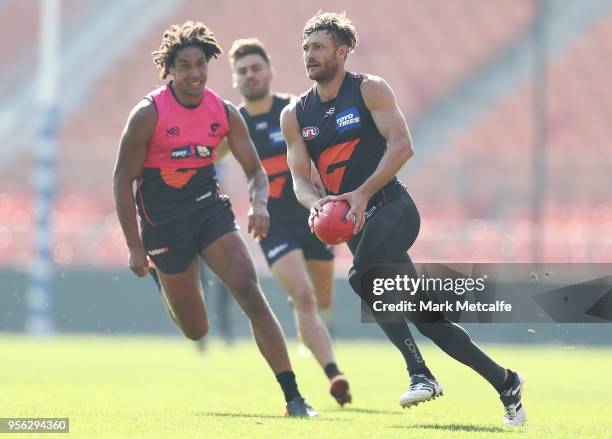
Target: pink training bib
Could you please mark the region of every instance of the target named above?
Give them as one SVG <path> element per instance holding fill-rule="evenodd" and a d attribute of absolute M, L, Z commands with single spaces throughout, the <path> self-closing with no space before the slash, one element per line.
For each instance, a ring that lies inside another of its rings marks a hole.
<path fill-rule="evenodd" d="M 227 134 L 229 129 L 228 118 L 224 104 L 221 98 L 209 88 L 205 86 L 203 99 L 196 108 L 188 108 L 179 103 L 168 83 L 152 92 L 147 96 L 154 101 L 157 112 L 157 120 L 155 130 L 148 146 L 144 162 L 144 168 L 168 168 L 172 169 L 191 168 L 200 168 L 211 164 L 215 159 L 218 145 Z"/>

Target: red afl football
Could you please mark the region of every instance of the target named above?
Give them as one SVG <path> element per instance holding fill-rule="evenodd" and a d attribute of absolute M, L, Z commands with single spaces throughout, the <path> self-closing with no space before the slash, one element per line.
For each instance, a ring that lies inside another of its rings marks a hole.
<path fill-rule="evenodd" d="M 313 228 L 316 235 L 321 241 L 327 244 L 334 245 L 342 243 L 353 237 L 353 231 L 355 223 L 352 219 L 346 219 L 346 215 L 350 209 L 350 205 L 345 201 L 331 201 L 324 204 L 322 208 L 314 219 L 313 224 Z"/>

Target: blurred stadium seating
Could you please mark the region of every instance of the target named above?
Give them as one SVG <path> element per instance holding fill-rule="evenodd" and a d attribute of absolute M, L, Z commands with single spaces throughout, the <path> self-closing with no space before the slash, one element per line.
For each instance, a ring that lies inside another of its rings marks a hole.
<path fill-rule="evenodd" d="M 112 173 L 118 140 L 130 108 L 160 82 L 149 54 L 158 47 L 163 30 L 170 24 L 192 19 L 203 21 L 213 29 L 226 53 L 235 38 L 257 36 L 268 46 L 276 72 L 275 89 L 298 94 L 310 86 L 301 62 L 300 33 L 303 24 L 319 7 L 329 7 L 324 1 L 280 2 L 276 0 L 207 2 L 175 1 L 172 14 L 158 14 L 120 54 L 110 55 L 73 110 L 63 112 L 59 143 L 59 189 L 54 216 L 54 259 L 61 265 L 124 265 L 128 255 L 114 210 L 112 191 Z M 526 77 L 468 123 L 461 123 L 448 141 L 413 166 L 408 165 L 402 174 L 423 215 L 422 231 L 413 252 L 414 260 L 466 260 L 529 261 L 532 235 L 530 212 L 533 135 L 533 77 Z M 612 91 L 607 83 L 612 71 L 612 61 L 605 55 L 612 50 L 612 12 L 608 6 L 605 14 L 598 14 L 561 50 L 550 55 L 546 63 L 548 74 L 546 180 L 541 236 L 544 259 L 559 261 L 610 261 L 612 242 L 604 239 L 612 224 L 612 206 L 609 188 L 612 164 L 611 141 Z M 361 40 L 349 63 L 350 69 L 382 75 L 393 87 L 410 126 L 418 126 L 424 114 L 432 114 L 457 91 L 493 62 L 500 62 L 509 47 L 528 38 L 535 18 L 535 1 L 428 0 L 388 1 L 376 6 L 369 1 L 334 1 L 335 10 L 344 10 L 356 24 Z M 28 263 L 31 253 L 33 194 L 29 187 L 30 149 L 36 146 L 32 135 L 14 149 L 6 138 L 0 180 L 0 264 L 19 268 Z M 4 84 L 35 80 L 37 7 L 35 0 L 7 0 L 0 3 L 0 24 L 8 38 L 0 39 L 0 61 L 9 67 L 0 72 Z M 63 0 L 63 40 L 67 47 L 87 33 L 89 28 L 106 23 L 108 4 L 118 10 L 139 2 L 99 1 Z M 236 163 L 229 159 L 223 168 L 223 185 L 231 194 L 241 224 L 248 208 L 244 180 Z M 61 79 L 60 93 L 78 83 L 81 69 L 94 58 L 108 56 L 107 46 L 121 44 L 121 35 L 92 44 L 88 54 Z M 238 103 L 239 97 L 231 85 L 231 73 L 225 55 L 211 65 L 208 84 L 226 98 Z M 15 87 L 0 92 L 6 119 Z M 119 27 L 130 27 L 139 17 L 125 13 Z M 256 246 L 249 239 L 260 266 L 265 265 Z M 344 247 L 341 252 L 341 267 L 350 261 Z M 417 156 L 430 146 L 416 144 Z"/>

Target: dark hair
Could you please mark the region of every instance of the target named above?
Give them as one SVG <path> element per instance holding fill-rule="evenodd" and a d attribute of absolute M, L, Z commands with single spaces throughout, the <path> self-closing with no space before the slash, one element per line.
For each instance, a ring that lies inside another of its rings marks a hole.
<path fill-rule="evenodd" d="M 201 22 L 188 21 L 181 25 L 173 25 L 164 32 L 162 41 L 159 50 L 153 52 L 153 61 L 160 71 L 160 78 L 165 79 L 169 74 L 169 68 L 174 65 L 175 58 L 178 51 L 184 48 L 193 46 L 200 47 L 203 51 L 208 62 L 212 57 L 217 58 L 222 52 L 211 30 Z"/>
<path fill-rule="evenodd" d="M 240 59 L 248 55 L 255 54 L 260 55 L 266 62 L 269 66 L 270 62 L 268 54 L 262 42 L 256 38 L 250 38 L 246 39 L 239 39 L 235 41 L 229 51 L 230 64 L 233 64 Z"/>
<path fill-rule="evenodd" d="M 320 9 L 315 15 L 306 22 L 303 32 L 303 39 L 307 38 L 313 33 L 320 31 L 326 31 L 331 35 L 337 45 L 347 45 L 349 50 L 353 50 L 357 43 L 357 35 L 355 27 L 351 21 L 346 17 L 346 13 L 324 12 Z"/>

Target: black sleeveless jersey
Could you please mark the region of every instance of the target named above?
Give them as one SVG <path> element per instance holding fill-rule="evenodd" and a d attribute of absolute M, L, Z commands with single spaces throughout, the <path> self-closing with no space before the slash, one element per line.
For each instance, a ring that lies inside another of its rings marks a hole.
<path fill-rule="evenodd" d="M 269 191 L 268 209 L 270 216 L 270 228 L 274 228 L 280 224 L 293 223 L 306 224 L 309 211 L 298 202 L 293 189 L 292 179 L 287 162 L 287 148 L 280 127 L 280 115 L 284 107 L 289 104 L 291 98 L 283 98 L 274 94 L 272 108 L 268 113 L 252 116 L 248 112 L 244 106 L 240 106 L 239 111 L 245 120 L 252 140 L 269 179 Z"/>
<path fill-rule="evenodd" d="M 296 114 L 302 137 L 307 145 L 309 154 L 317 168 L 328 193 L 335 195 L 353 191 L 363 184 L 376 169 L 386 149 L 386 140 L 379 132 L 363 99 L 360 87 L 365 75 L 347 72 L 337 96 L 329 101 L 322 103 L 314 86 L 300 97 L 296 107 Z M 406 189 L 395 176 L 384 188 L 390 194 L 397 193 Z"/>

